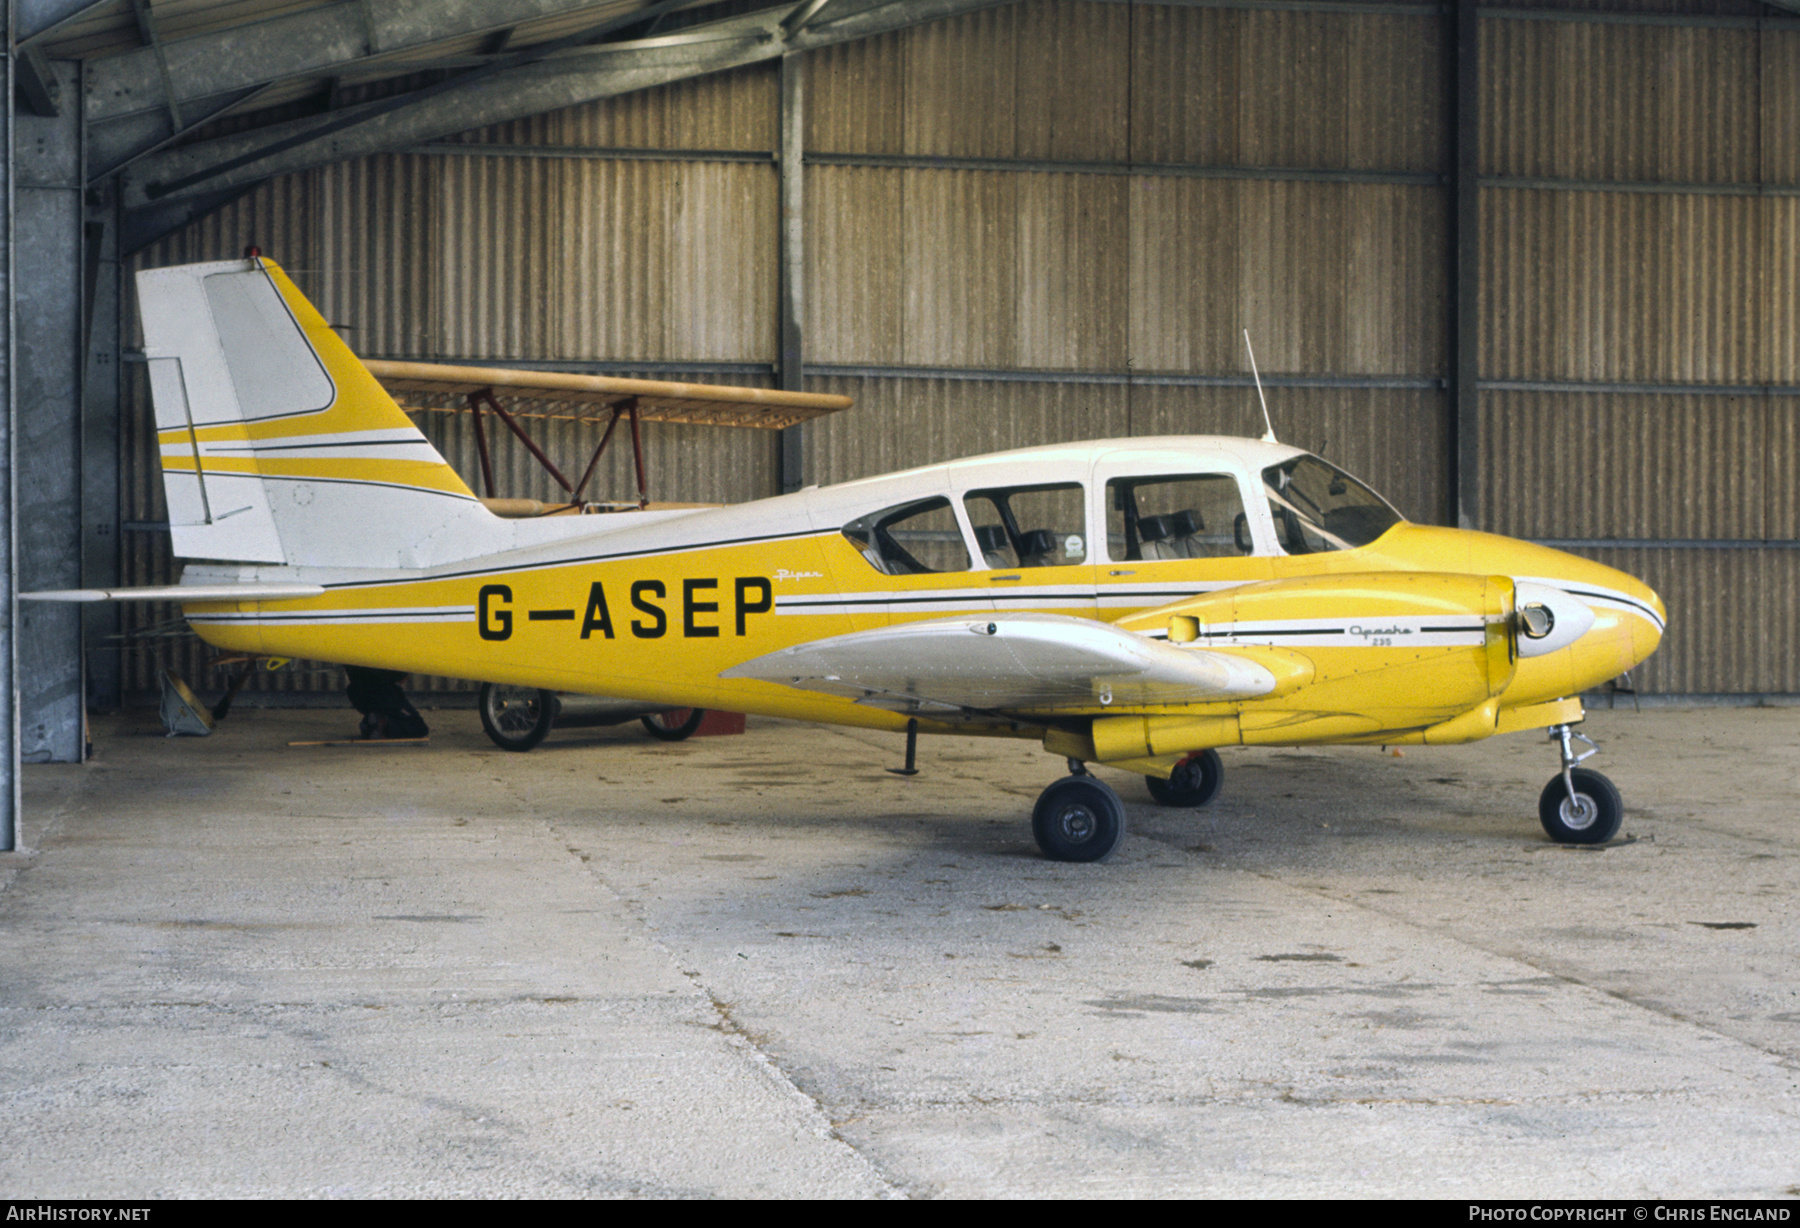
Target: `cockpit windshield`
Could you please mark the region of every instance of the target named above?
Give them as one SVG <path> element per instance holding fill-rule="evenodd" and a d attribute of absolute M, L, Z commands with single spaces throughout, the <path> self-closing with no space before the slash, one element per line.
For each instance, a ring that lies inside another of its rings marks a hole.
<path fill-rule="evenodd" d="M 1263 481 L 1280 546 L 1290 555 L 1353 549 L 1370 544 L 1403 518 L 1384 499 L 1355 479 L 1315 456 L 1303 455 L 1263 470 Z"/>

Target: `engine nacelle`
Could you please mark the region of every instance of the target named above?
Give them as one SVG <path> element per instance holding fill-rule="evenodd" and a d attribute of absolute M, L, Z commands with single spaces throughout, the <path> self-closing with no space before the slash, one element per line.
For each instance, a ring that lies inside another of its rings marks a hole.
<path fill-rule="evenodd" d="M 1244 585 L 1119 619 L 1119 627 L 1168 638 L 1172 645 L 1238 654 L 1259 662 L 1285 682 L 1269 695 L 1228 705 L 1208 704 L 1133 719 L 1133 728 L 1096 721 L 1094 743 L 1108 759 L 1131 747 L 1137 755 L 1160 755 L 1231 743 L 1280 745 L 1367 738 L 1428 729 L 1472 712 L 1491 729 L 1497 698 L 1513 678 L 1518 642 L 1526 638 L 1515 610 L 1515 585 L 1508 577 L 1420 572 L 1325 575 Z M 1565 631 L 1580 621 L 1553 590 L 1533 585 L 1532 600 L 1552 625 L 1540 639 L 1561 646 Z"/>

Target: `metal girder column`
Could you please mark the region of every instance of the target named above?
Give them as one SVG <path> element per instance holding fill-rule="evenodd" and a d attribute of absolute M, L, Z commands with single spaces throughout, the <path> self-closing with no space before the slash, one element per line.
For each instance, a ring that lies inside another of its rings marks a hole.
<path fill-rule="evenodd" d="M 780 148 L 779 155 L 781 238 L 779 387 L 789 391 L 804 391 L 805 232 L 804 221 L 804 66 L 801 54 L 791 53 L 780 57 Z M 783 493 L 793 492 L 808 484 L 805 461 L 807 424 L 802 423 L 781 431 L 780 480 Z"/>
<path fill-rule="evenodd" d="M 1479 167 L 1479 96 L 1478 11 L 1476 0 L 1455 0 L 1450 19 L 1454 25 L 1448 42 L 1452 64 L 1446 81 L 1452 134 L 1451 217 L 1448 279 L 1450 323 L 1449 442 L 1448 524 L 1466 528 L 1478 528 L 1479 404 L 1478 400 L 1481 233 Z"/>
<path fill-rule="evenodd" d="M 0 211 L 3 215 L 4 234 L 0 236 L 0 388 L 4 393 L 4 412 L 0 414 L 0 459 L 5 461 L 0 481 L 0 591 L 0 675 L 0 739 L 4 740 L 4 777 L 0 782 L 0 853 L 20 849 L 20 770 L 17 680 L 18 571 L 15 546 L 17 537 L 12 474 L 16 472 L 14 437 L 17 400 L 14 385 L 14 217 L 13 164 L 15 104 L 15 50 L 13 5 L 0 3 L 0 54 L 4 59 L 4 80 L 0 82 L 3 112 L 0 121 Z"/>
<path fill-rule="evenodd" d="M 53 116 L 14 115 L 13 251 L 16 353 L 14 431 L 15 455 L 30 462 L 14 469 L 16 575 L 20 590 L 80 588 L 82 547 L 81 460 L 83 357 L 83 206 L 82 109 L 72 103 Z M 80 608 L 69 604 L 32 602 L 18 608 L 16 660 L 21 762 L 81 762 L 86 738 Z M 75 101 L 81 97 L 80 64 L 52 61 L 62 96 Z"/>
<path fill-rule="evenodd" d="M 81 588 L 110 588 L 122 585 L 121 527 L 121 447 L 123 275 L 119 252 L 118 182 L 111 178 L 89 188 L 86 202 L 84 246 L 85 350 L 81 453 L 82 519 Z M 123 703 L 121 655 L 114 637 L 122 630 L 121 607 L 113 602 L 82 606 L 89 707 L 114 710 Z"/>

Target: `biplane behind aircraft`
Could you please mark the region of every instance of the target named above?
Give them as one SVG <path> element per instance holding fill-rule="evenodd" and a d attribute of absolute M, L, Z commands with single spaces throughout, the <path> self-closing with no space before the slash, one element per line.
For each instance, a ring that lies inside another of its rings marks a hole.
<path fill-rule="evenodd" d="M 140 272 L 138 287 L 175 552 L 191 562 L 173 588 L 38 594 L 68 600 L 174 598 L 200 637 L 224 649 L 872 728 L 1032 738 L 1068 760 L 1069 774 L 1043 790 L 1032 827 L 1047 857 L 1081 862 L 1110 856 L 1124 835 L 1125 808 L 1090 763 L 1143 774 L 1160 802 L 1198 806 L 1219 789 L 1222 745 L 1452 744 L 1528 729 L 1550 729 L 1563 763 L 1540 797 L 1540 820 L 1553 839 L 1584 844 L 1610 840 L 1622 821 L 1619 792 L 1573 748 L 1583 692 L 1630 669 L 1656 649 L 1666 616 L 1658 596 L 1634 577 L 1558 551 L 1494 535 L 1410 524 L 1370 488 L 1318 457 L 1276 443 L 1214 437 L 1136 438 L 1046 446 L 956 461 L 732 506 L 506 518 L 483 504 L 274 263 L 257 259 Z M 388 376 L 395 388 L 466 392 L 470 383 L 578 381 L 607 404 L 689 400 L 801 417 L 847 405 L 842 398 L 501 372 L 414 366 Z"/>

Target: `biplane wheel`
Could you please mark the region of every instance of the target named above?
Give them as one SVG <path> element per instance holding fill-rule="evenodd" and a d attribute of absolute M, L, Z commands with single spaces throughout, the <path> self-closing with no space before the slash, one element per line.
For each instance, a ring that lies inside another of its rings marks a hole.
<path fill-rule="evenodd" d="M 1032 823 L 1034 835 L 1045 856 L 1053 860 L 1075 862 L 1097 862 L 1113 855 L 1125 834 L 1125 814 L 1122 802 L 1109 786 L 1091 775 L 1076 775 L 1063 778 L 1044 789 L 1034 809 Z"/>
<path fill-rule="evenodd" d="M 679 709 L 646 715 L 640 718 L 645 730 L 659 740 L 672 742 L 684 740 L 696 731 L 706 715 L 706 709 Z"/>
<path fill-rule="evenodd" d="M 1556 842 L 1574 844 L 1601 844 L 1616 836 L 1622 822 L 1622 801 L 1618 790 L 1607 777 L 1595 771 L 1577 768 L 1571 774 L 1574 790 L 1573 804 L 1561 774 L 1552 777 L 1540 796 L 1540 819 L 1547 834 Z"/>
<path fill-rule="evenodd" d="M 1178 764 L 1168 780 L 1146 775 L 1147 786 L 1154 799 L 1162 805 L 1185 808 L 1199 808 L 1210 802 L 1217 794 L 1222 784 L 1223 766 L 1217 751 L 1210 748 L 1187 757 Z"/>
<path fill-rule="evenodd" d="M 541 742 L 548 733 L 554 721 L 557 705 L 553 691 L 532 688 L 484 683 L 480 690 L 478 706 L 484 731 L 495 744 L 504 750 L 516 752 L 529 751 Z"/>

